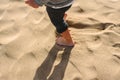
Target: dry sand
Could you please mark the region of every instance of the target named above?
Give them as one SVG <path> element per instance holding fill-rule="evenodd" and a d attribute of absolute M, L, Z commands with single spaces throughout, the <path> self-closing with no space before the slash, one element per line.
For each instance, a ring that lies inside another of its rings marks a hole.
<path fill-rule="evenodd" d="M 69 23 L 72 36 L 76 44 L 74 48 L 66 47 L 62 47 L 55 45 L 55 37 L 54 33 L 55 29 L 53 25 L 51 24 L 45 9 L 45 7 L 41 7 L 37 9 L 34 9 L 25 4 L 23 0 L 1 0 L 0 3 L 0 80 L 120 80 L 120 0 L 75 0 L 75 1 L 71 9 L 66 13 L 68 14 L 67 21 Z"/>

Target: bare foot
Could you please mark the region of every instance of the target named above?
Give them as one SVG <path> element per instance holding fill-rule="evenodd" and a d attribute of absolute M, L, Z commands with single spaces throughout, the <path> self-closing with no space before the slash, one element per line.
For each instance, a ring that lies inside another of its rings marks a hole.
<path fill-rule="evenodd" d="M 36 4 L 34 0 L 28 0 L 26 1 L 25 2 L 25 3 L 34 8 L 38 8 L 39 6 L 40 5 Z"/>
<path fill-rule="evenodd" d="M 74 43 L 70 43 L 66 41 L 63 37 L 59 37 L 56 39 L 56 43 L 61 46 L 65 46 L 72 47 L 74 46 Z"/>

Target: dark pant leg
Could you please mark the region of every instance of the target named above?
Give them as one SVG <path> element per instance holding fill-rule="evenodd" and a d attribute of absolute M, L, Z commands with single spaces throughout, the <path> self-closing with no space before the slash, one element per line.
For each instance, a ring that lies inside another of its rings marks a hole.
<path fill-rule="evenodd" d="M 63 18 L 65 13 L 71 6 L 66 7 L 58 9 L 54 9 L 50 7 L 47 6 L 46 9 L 51 21 L 56 28 L 57 32 L 60 33 L 64 32 L 68 27 L 68 23 L 67 25 L 66 20 L 65 22 Z"/>

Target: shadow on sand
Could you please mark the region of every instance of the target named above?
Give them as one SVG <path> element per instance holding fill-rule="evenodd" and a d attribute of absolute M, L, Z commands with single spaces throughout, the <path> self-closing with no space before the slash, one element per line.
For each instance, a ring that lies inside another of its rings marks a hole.
<path fill-rule="evenodd" d="M 57 53 L 62 49 L 60 47 L 55 44 L 49 52 L 48 55 L 44 61 L 37 70 L 35 76 L 33 80 L 63 80 L 65 71 L 68 63 L 69 62 L 69 58 L 71 51 L 73 47 L 64 47 L 64 52 L 63 50 L 62 58 L 59 64 L 55 66 L 53 72 L 51 73 L 52 68 L 57 56 Z"/>

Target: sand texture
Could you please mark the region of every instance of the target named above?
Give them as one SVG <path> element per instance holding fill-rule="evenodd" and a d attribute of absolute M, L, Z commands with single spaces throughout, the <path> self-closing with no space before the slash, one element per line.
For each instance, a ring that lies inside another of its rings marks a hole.
<path fill-rule="evenodd" d="M 67 13 L 68 14 L 67 21 L 70 26 L 69 28 L 73 39 L 76 43 L 75 47 L 71 48 L 72 47 L 62 47 L 55 44 L 55 29 L 53 25 L 52 25 L 46 12 L 45 6 L 37 9 L 32 8 L 25 4 L 23 0 L 0 0 L 0 80 L 120 80 L 120 0 L 76 0 L 71 8 Z"/>

